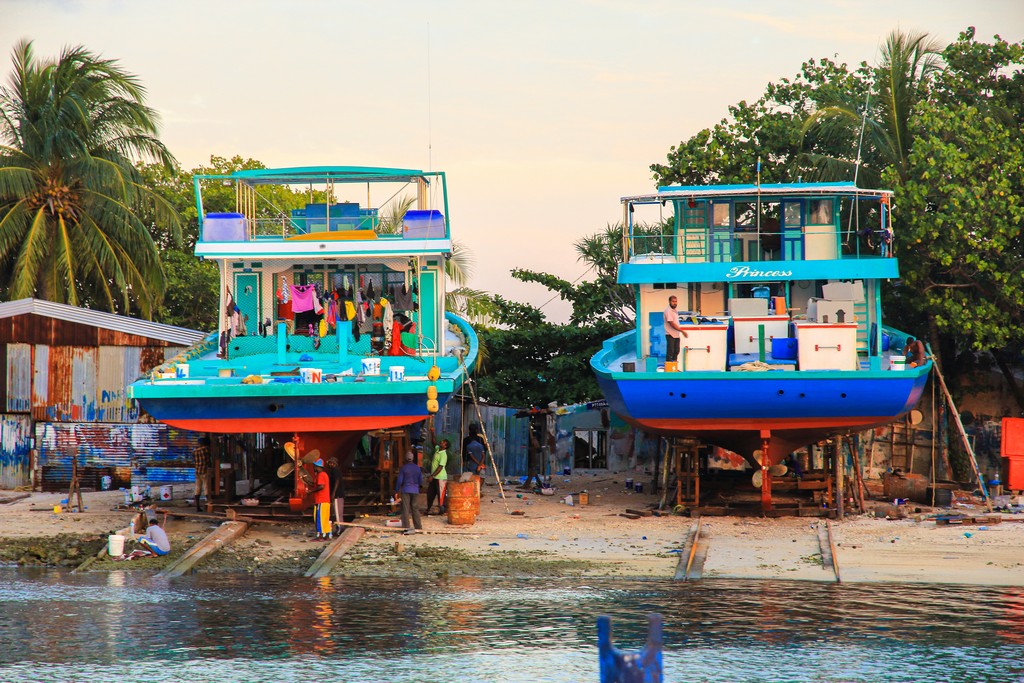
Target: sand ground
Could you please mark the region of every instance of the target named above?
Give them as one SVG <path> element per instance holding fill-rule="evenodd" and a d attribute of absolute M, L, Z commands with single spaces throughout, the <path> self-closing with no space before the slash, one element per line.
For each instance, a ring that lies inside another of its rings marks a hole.
<path fill-rule="evenodd" d="M 386 517 L 372 516 L 355 520 L 368 529 L 334 573 L 393 575 L 418 572 L 489 573 L 496 575 L 558 574 L 646 579 L 674 577 L 694 518 L 674 515 L 630 519 L 621 515 L 628 509 L 645 509 L 659 498 L 625 490 L 623 474 L 576 472 L 572 477 L 557 477 L 555 496 L 543 496 L 506 489 L 504 501 L 496 484 L 485 486 L 479 519 L 471 527 L 453 527 L 441 516 L 423 517 L 423 533 L 407 536 L 385 526 Z M 899 520 L 864 514 L 831 522 L 842 582 L 914 582 L 989 585 L 1024 585 L 1024 514 L 1001 514 L 999 524 L 938 526 L 933 515 L 950 511 L 921 507 L 903 511 L 910 515 Z M 702 521 L 703 578 L 779 579 L 835 581 L 835 573 L 821 561 L 816 518 L 705 517 Z M 127 526 L 134 513 L 117 509 L 122 492 L 84 492 L 85 512 L 55 514 L 52 507 L 66 496 L 54 493 L 33 493 L 30 497 L 0 505 L 0 538 L 4 544 L 65 534 L 88 535 L 98 539 Z M 278 570 L 301 572 L 324 546 L 310 538 L 312 524 L 309 520 L 288 525 L 256 524 L 231 547 L 199 567 L 254 572 L 277 563 Z M 202 538 L 216 522 L 170 517 L 166 528 L 174 545 L 183 549 Z M 566 505 L 564 496 L 587 490 L 589 505 Z M 961 507 L 957 511 L 970 515 L 988 514 L 984 508 Z M 0 501 L 17 495 L 14 491 L 0 491 Z M 150 560 L 130 564 L 151 567 Z"/>

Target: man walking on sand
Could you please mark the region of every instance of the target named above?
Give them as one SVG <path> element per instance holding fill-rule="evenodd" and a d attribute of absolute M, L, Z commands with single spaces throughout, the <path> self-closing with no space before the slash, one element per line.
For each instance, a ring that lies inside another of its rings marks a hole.
<path fill-rule="evenodd" d="M 210 487 L 212 473 L 211 469 L 210 440 L 207 436 L 199 437 L 198 445 L 193 452 L 193 456 L 195 472 L 195 503 L 197 512 L 202 510 L 200 499 L 203 494 L 209 500 L 211 485 Z"/>
<path fill-rule="evenodd" d="M 399 471 L 396 483 L 395 498 L 400 500 L 402 524 L 407 533 L 415 533 L 415 529 L 423 529 L 418 504 L 418 499 L 422 485 L 423 474 L 416 462 L 411 450 L 405 454 L 405 462 Z M 410 526 L 410 513 L 414 527 Z"/>

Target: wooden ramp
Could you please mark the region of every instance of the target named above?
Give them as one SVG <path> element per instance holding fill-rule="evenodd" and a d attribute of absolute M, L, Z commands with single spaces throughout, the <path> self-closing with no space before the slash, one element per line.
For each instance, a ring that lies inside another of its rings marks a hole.
<path fill-rule="evenodd" d="M 824 524 L 819 523 L 817 527 L 817 534 L 822 561 L 823 568 L 827 571 L 831 570 L 834 574 L 836 582 L 840 583 L 841 579 L 831 525 L 827 520 Z"/>
<path fill-rule="evenodd" d="M 189 571 L 204 558 L 245 533 L 250 525 L 249 521 L 224 521 L 218 528 L 157 574 L 162 577 L 171 577 L 180 576 Z"/>
<path fill-rule="evenodd" d="M 304 577 L 319 578 L 327 576 L 345 553 L 364 535 L 365 529 L 361 527 L 351 527 L 346 530 L 327 546 L 305 574 Z"/>
<path fill-rule="evenodd" d="M 703 567 L 707 554 L 707 536 L 701 537 L 702 524 L 699 518 L 691 526 L 688 532 L 687 540 L 679 560 L 674 579 L 684 581 L 699 580 L 703 572 Z"/>

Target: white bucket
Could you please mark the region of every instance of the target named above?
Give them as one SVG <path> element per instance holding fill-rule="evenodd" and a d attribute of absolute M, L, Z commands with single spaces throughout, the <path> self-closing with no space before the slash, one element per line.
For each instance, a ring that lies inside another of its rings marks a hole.
<path fill-rule="evenodd" d="M 390 366 L 390 381 L 395 382 L 399 382 L 404 381 L 405 371 L 405 367 L 400 365 Z"/>
<path fill-rule="evenodd" d="M 169 485 L 165 486 L 161 486 L 159 490 L 159 496 L 161 501 L 168 501 L 172 500 L 173 494 L 173 487 Z"/>
<path fill-rule="evenodd" d="M 314 368 L 301 368 L 300 373 L 301 383 L 322 383 L 322 369 Z"/>
<path fill-rule="evenodd" d="M 100 477 L 101 490 L 110 490 L 112 484 L 112 480 L 111 476 L 105 475 Z"/>
<path fill-rule="evenodd" d="M 364 358 L 362 361 L 362 373 L 365 375 L 379 375 L 381 366 L 381 358 Z"/>
<path fill-rule="evenodd" d="M 897 370 L 901 371 L 906 369 L 906 360 L 905 356 L 897 355 L 891 355 L 890 358 L 890 370 Z"/>
<path fill-rule="evenodd" d="M 117 534 L 113 534 L 108 537 L 108 555 L 115 557 L 124 554 L 125 536 Z"/>
<path fill-rule="evenodd" d="M 189 378 L 189 374 L 190 370 L 188 364 L 180 363 L 176 365 L 176 378 L 181 379 L 185 379 Z"/>

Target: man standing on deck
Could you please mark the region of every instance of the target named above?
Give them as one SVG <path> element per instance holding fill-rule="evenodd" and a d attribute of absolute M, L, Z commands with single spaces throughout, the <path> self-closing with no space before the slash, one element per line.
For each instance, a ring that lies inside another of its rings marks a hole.
<path fill-rule="evenodd" d="M 669 370 L 669 363 L 675 364 L 678 370 L 678 358 L 680 350 L 681 337 L 688 337 L 687 333 L 679 323 L 679 315 L 677 309 L 677 296 L 669 296 L 668 305 L 664 312 L 664 326 L 666 338 L 666 371 Z"/>
<path fill-rule="evenodd" d="M 212 473 L 211 468 L 210 441 L 208 437 L 204 436 L 199 438 L 198 445 L 193 451 L 193 455 L 195 471 L 195 503 L 197 511 L 201 511 L 202 507 L 200 501 L 201 495 L 206 495 L 209 501 L 210 489 L 210 482 Z"/>

